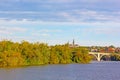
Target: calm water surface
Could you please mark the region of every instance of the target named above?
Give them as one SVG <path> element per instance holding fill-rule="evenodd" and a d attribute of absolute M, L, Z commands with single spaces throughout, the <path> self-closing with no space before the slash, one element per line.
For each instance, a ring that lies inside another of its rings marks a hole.
<path fill-rule="evenodd" d="M 90 64 L 76 64 L 60 65 L 50 65 L 40 66 L 36 66 L 20 68 L 9 68 L 11 69 L 1 68 L 0 71 L 0 80 L 120 80 L 120 62 L 93 62 Z"/>

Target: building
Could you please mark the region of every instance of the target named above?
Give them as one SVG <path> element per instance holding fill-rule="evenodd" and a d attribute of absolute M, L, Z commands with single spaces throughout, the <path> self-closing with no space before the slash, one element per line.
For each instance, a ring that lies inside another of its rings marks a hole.
<path fill-rule="evenodd" d="M 120 47 L 118 47 L 115 49 L 115 53 L 120 53 Z"/>
<path fill-rule="evenodd" d="M 72 44 L 69 44 L 69 47 L 72 48 L 79 47 L 79 45 L 74 43 L 76 42 L 75 41 L 74 38 Z"/>
<path fill-rule="evenodd" d="M 108 46 L 110 47 L 91 47 L 90 50 L 91 52 L 95 52 L 108 53 L 112 53 L 119 52 L 120 50 L 120 49 L 119 47 L 116 51 L 116 48 L 112 47 Z"/>

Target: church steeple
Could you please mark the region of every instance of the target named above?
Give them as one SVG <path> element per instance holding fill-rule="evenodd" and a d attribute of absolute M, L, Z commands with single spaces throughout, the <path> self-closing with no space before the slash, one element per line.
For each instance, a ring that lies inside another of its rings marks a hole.
<path fill-rule="evenodd" d="M 77 44 L 75 44 L 75 40 L 73 38 L 72 44 L 70 44 L 71 49 L 72 48 L 79 47 L 79 45 Z"/>
<path fill-rule="evenodd" d="M 73 38 L 73 44 L 71 45 L 75 46 L 75 42 Z"/>

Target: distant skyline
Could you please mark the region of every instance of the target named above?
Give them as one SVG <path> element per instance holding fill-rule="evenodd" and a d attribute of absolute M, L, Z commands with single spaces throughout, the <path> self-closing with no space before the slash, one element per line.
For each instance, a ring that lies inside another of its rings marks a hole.
<path fill-rule="evenodd" d="M 84 46 L 110 46 L 108 45 L 120 46 L 120 0 L 1 0 L 0 5 L 0 39 L 6 39 L 14 41 L 19 41 L 26 40 L 32 42 L 38 42 L 36 41 L 48 43 L 50 45 L 59 44 L 63 44 L 68 42 L 72 43 L 73 38 L 77 44 Z"/>

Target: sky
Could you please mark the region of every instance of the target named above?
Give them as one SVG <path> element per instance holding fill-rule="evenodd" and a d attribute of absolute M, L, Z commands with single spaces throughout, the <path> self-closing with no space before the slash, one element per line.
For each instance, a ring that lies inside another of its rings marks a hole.
<path fill-rule="evenodd" d="M 0 40 L 5 40 L 3 39 L 11 40 L 17 42 L 24 40 L 31 42 L 44 42 L 50 44 L 48 45 L 63 44 L 68 42 L 71 43 L 74 38 L 76 44 L 78 44 L 82 46 L 108 46 L 113 45 L 117 47 L 120 46 L 120 0 L 0 0 Z"/>

